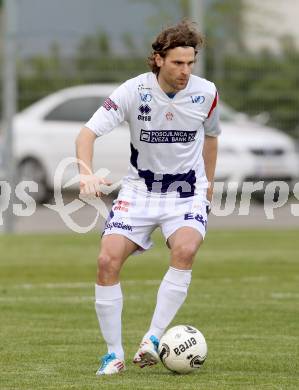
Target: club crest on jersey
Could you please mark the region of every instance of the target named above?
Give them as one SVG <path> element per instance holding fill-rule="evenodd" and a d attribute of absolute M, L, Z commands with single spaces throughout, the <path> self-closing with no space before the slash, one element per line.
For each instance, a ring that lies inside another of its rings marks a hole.
<path fill-rule="evenodd" d="M 170 121 L 171 120 L 173 120 L 174 114 L 170 112 L 167 112 L 165 115 L 166 119 Z"/>
<path fill-rule="evenodd" d="M 191 96 L 192 103 L 195 103 L 200 104 L 204 103 L 205 99 L 205 97 L 201 95 L 196 95 L 198 96 Z"/>
<path fill-rule="evenodd" d="M 151 121 L 151 116 L 147 115 L 151 112 L 151 109 L 148 104 L 143 105 L 143 104 L 139 106 L 139 110 L 142 115 L 138 115 L 138 120 L 147 121 Z"/>

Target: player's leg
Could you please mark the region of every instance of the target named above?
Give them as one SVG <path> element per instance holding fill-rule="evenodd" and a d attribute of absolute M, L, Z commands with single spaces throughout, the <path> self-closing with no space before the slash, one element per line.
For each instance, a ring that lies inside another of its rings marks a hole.
<path fill-rule="evenodd" d="M 169 246 L 171 250 L 171 255 L 170 266 L 176 269 L 181 270 L 191 270 L 193 264 L 194 258 L 199 248 L 203 241 L 203 237 L 201 233 L 197 230 L 192 227 L 184 226 L 175 231 L 167 240 Z"/>
<path fill-rule="evenodd" d="M 186 298 L 189 285 L 191 281 L 191 270 L 194 257 L 204 238 L 199 231 L 190 227 L 181 227 L 168 237 L 168 244 L 171 250 L 171 255 L 170 266 L 162 281 L 157 294 L 157 301 L 154 313 L 149 330 L 145 335 L 139 349 L 135 355 L 134 362 L 141 367 L 149 366 L 158 362 L 157 348 L 159 340 L 183 303 Z"/>
<path fill-rule="evenodd" d="M 139 248 L 137 244 L 125 236 L 118 234 L 111 234 L 103 236 L 101 243 L 101 247 L 98 259 L 97 276 L 97 284 L 103 286 L 110 286 L 119 283 L 119 274 L 122 266 L 127 258 L 134 252 Z"/>
<path fill-rule="evenodd" d="M 162 281 L 158 291 L 156 307 L 149 330 L 145 336 L 154 335 L 159 339 L 162 335 L 167 327 L 174 317 L 178 310 L 186 299 L 188 288 L 191 281 L 191 270 L 194 258 L 195 255 L 203 240 L 201 234 L 196 230 L 190 227 L 181 227 L 168 238 L 168 244 L 171 250 L 170 266 Z"/>
<path fill-rule="evenodd" d="M 107 344 L 108 352 L 103 358 L 101 366 L 97 372 L 97 375 L 112 374 L 122 371 L 124 367 L 124 352 L 122 347 L 121 332 L 121 317 L 123 302 L 122 292 L 119 280 L 119 275 L 121 268 L 128 256 L 138 248 L 136 244 L 124 236 L 116 234 L 112 234 L 103 237 L 101 244 L 101 248 L 98 259 L 97 282 L 95 288 L 95 304 L 96 312 L 103 337 Z"/>
<path fill-rule="evenodd" d="M 158 292 L 157 303 L 150 328 L 150 332 L 157 335 L 158 338 L 160 338 L 186 299 L 188 290 L 191 280 L 192 265 L 196 254 L 203 241 L 203 238 L 199 231 L 189 227 L 182 227 L 169 237 L 168 241 L 171 251 L 171 255 L 170 266 L 163 279 Z"/>

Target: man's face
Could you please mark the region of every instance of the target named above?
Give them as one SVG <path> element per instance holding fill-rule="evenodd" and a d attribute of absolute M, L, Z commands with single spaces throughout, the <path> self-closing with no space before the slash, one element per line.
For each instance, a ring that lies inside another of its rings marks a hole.
<path fill-rule="evenodd" d="M 158 81 L 162 89 L 166 92 L 178 92 L 186 87 L 195 61 L 195 52 L 193 47 L 178 47 L 169 50 L 164 58 L 157 54 L 156 57 L 156 63 L 160 69 L 158 77 Z"/>

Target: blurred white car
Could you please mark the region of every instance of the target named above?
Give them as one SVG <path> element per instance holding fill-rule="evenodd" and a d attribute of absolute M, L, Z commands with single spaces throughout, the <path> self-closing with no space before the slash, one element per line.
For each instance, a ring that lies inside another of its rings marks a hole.
<path fill-rule="evenodd" d="M 17 114 L 14 122 L 15 150 L 19 180 L 33 180 L 39 184 L 39 193 L 30 195 L 40 202 L 48 200 L 48 195 L 54 187 L 54 175 L 58 165 L 63 158 L 75 156 L 75 140 L 82 126 L 118 85 L 111 84 L 77 86 L 59 91 L 44 98 L 23 111 Z M 239 114 L 222 104 L 220 109 L 222 133 L 219 139 L 219 152 L 216 173 L 216 180 L 225 182 L 232 181 L 240 184 L 245 181 L 274 180 L 284 180 L 289 183 L 297 179 L 299 165 L 294 142 L 291 138 L 282 132 L 256 123 L 243 114 Z M 105 166 L 111 173 L 108 177 L 113 181 L 117 181 L 126 173 L 129 159 L 129 133 L 128 124 L 124 123 L 107 135 L 97 140 L 95 144 L 94 163 L 95 170 Z M 78 173 L 76 163 L 70 163 L 63 175 L 64 184 Z"/>
<path fill-rule="evenodd" d="M 5 179 L 5 175 L 4 160 L 4 146 L 2 142 L 0 142 L 0 180 L 4 180 Z"/>
<path fill-rule="evenodd" d="M 289 136 L 280 130 L 266 126 L 253 120 L 245 114 L 236 112 L 233 109 L 222 103 L 220 107 L 220 114 L 222 134 L 219 138 L 219 149 L 216 172 L 216 180 L 228 183 L 238 183 L 239 190 L 241 185 L 244 181 L 253 182 L 264 181 L 266 184 L 272 181 L 284 181 L 292 186 L 299 177 L 299 158 L 295 141 Z"/>

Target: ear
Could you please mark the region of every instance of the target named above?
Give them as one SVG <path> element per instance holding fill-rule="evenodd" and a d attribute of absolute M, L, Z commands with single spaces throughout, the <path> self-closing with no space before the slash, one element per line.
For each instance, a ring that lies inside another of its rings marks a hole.
<path fill-rule="evenodd" d="M 164 58 L 159 55 L 161 54 L 155 54 L 155 61 L 157 66 L 160 67 L 162 66 L 164 62 Z"/>

